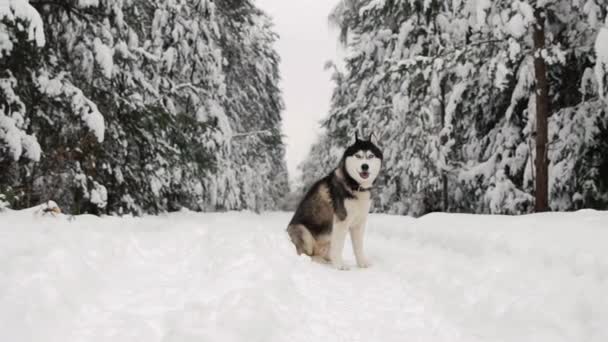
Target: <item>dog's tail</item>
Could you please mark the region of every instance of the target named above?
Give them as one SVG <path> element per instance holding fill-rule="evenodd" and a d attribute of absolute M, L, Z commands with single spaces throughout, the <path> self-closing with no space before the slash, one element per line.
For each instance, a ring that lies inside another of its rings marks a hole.
<path fill-rule="evenodd" d="M 300 255 L 303 253 L 312 257 L 314 248 L 315 242 L 314 238 L 308 229 L 304 225 L 298 224 L 290 224 L 287 229 L 289 235 L 296 248 L 298 255 Z"/>

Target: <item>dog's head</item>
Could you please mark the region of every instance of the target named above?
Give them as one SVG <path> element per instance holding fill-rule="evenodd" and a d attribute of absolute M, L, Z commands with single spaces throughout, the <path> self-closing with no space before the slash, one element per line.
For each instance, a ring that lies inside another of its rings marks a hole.
<path fill-rule="evenodd" d="M 372 136 L 371 134 L 368 140 L 360 140 L 356 134 L 355 138 L 355 142 L 346 149 L 342 159 L 342 164 L 347 174 L 359 184 L 362 188 L 370 188 L 380 171 L 383 155 L 380 149 L 372 141 Z"/>

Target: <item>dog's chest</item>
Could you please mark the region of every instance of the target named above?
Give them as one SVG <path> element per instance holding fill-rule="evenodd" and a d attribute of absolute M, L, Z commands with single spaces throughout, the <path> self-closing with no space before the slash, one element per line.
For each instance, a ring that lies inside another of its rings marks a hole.
<path fill-rule="evenodd" d="M 371 205 L 370 194 L 369 192 L 358 192 L 355 198 L 351 199 L 345 199 L 345 207 L 347 214 L 347 219 L 350 223 L 355 224 L 361 222 L 365 220 L 368 214 Z"/>

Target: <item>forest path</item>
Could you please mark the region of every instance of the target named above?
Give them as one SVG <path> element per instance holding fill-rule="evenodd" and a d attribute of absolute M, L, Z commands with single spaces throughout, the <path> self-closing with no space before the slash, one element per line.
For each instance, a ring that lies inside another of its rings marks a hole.
<path fill-rule="evenodd" d="M 604 250 L 608 240 L 608 213 L 589 211 L 566 214 L 547 214 L 516 217 L 433 214 L 420 219 L 382 215 L 371 215 L 366 240 L 371 269 L 356 269 L 349 241 L 344 255 L 351 271 L 337 271 L 330 267 L 310 262 L 306 257 L 297 257 L 284 231 L 291 214 L 238 212 L 204 214 L 185 212 L 156 217 L 127 218 L 80 216 L 70 220 L 66 216 L 38 217 L 27 211 L 0 213 L 0 341 L 317 341 L 606 341 L 608 337 L 608 258 Z"/>

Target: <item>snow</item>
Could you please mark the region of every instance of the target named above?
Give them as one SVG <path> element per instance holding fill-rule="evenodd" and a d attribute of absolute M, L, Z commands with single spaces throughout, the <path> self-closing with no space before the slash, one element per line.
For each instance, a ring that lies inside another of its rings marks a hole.
<path fill-rule="evenodd" d="M 27 31 L 29 40 L 35 40 L 37 47 L 42 47 L 46 44 L 43 27 L 43 22 L 39 14 L 34 7 L 29 4 L 28 0 L 3 0 L 0 4 L 0 19 L 12 21 L 20 19 L 28 23 Z M 0 36 L 1 39 L 6 36 Z M 2 24 L 0 27 L 4 28 Z"/>
<path fill-rule="evenodd" d="M 517 1 L 512 4 L 512 8 L 520 12 L 528 25 L 534 21 L 535 19 L 534 15 L 534 11 L 531 5 L 528 3 L 524 1 Z"/>
<path fill-rule="evenodd" d="M 360 8 L 359 12 L 359 16 L 363 16 L 367 13 L 366 12 L 383 8 L 385 5 L 386 0 L 371 0 L 368 4 Z"/>
<path fill-rule="evenodd" d="M 499 89 L 502 90 L 508 85 L 508 80 L 507 78 L 511 75 L 511 71 L 509 69 L 506 65 L 506 64 L 501 61 L 498 61 L 496 65 L 495 78 L 494 82 L 494 86 Z"/>
<path fill-rule="evenodd" d="M 95 7 L 99 6 L 99 0 L 78 0 L 78 6 L 82 8 L 91 7 Z"/>
<path fill-rule="evenodd" d="M 173 69 L 173 65 L 175 60 L 177 56 L 177 52 L 173 47 L 169 47 L 163 54 L 162 59 L 161 59 L 163 62 L 167 71 L 169 72 Z"/>
<path fill-rule="evenodd" d="M 597 99 L 585 102 L 576 106 L 564 108 L 554 113 L 548 120 L 548 133 L 550 148 L 548 152 L 549 166 L 549 189 L 551 208 L 555 210 L 563 210 L 576 201 L 573 194 L 569 193 L 568 189 L 572 188 L 576 182 L 582 183 L 584 180 L 575 178 L 577 161 L 572 159 L 572 155 L 579 154 L 584 155 L 597 144 L 596 139 L 601 133 L 601 127 L 605 125 L 604 116 L 606 106 L 601 100 Z M 599 171 L 592 166 L 584 171 L 590 175 Z"/>
<path fill-rule="evenodd" d="M 477 29 L 486 25 L 486 18 L 488 9 L 491 7 L 491 1 L 489 0 L 476 0 L 475 6 L 476 16 L 477 21 L 476 23 Z"/>
<path fill-rule="evenodd" d="M 509 38 L 508 44 L 509 54 L 509 60 L 514 62 L 519 56 L 521 51 L 521 47 L 518 42 L 514 39 L 513 38 Z"/>
<path fill-rule="evenodd" d="M 8 33 L 8 32 L 5 31 L 6 29 L 4 25 L 0 23 L 0 58 L 2 58 L 9 55 L 12 50 L 13 46 L 13 44 Z"/>
<path fill-rule="evenodd" d="M 468 85 L 468 82 L 464 81 L 455 85 L 449 97 L 448 103 L 446 107 L 444 123 L 443 122 L 444 127 L 451 126 L 453 122 L 453 117 L 455 112 L 458 105 L 462 101 L 462 96 Z"/>
<path fill-rule="evenodd" d="M 583 11 L 587 16 L 587 20 L 590 26 L 594 27 L 598 25 L 598 23 L 600 23 L 599 17 L 601 12 L 601 7 L 593 0 L 587 0 L 584 6 L 583 7 Z"/>
<path fill-rule="evenodd" d="M 4 97 L 6 101 L 4 105 L 0 105 L 0 148 L 5 151 L 15 162 L 23 156 L 35 162 L 40 161 L 41 149 L 36 137 L 27 134 L 25 130 L 26 124 L 24 117 L 25 106 L 14 90 L 17 85 L 17 80 L 9 73 L 7 78 L 0 78 L 0 92 Z M 11 109 L 15 111 L 10 112 Z"/>
<path fill-rule="evenodd" d="M 595 43 L 596 61 L 595 68 L 595 72 L 596 80 L 598 84 L 598 89 L 600 97 L 605 97 L 604 82 L 604 78 L 606 73 L 608 69 L 608 17 L 607 17 L 605 26 L 603 26 L 599 31 Z"/>
<path fill-rule="evenodd" d="M 73 85 L 69 80 L 63 79 L 63 75 L 53 78 L 46 72 L 42 72 L 36 79 L 38 89 L 44 94 L 53 97 L 64 95 L 71 99 L 71 107 L 73 112 L 79 115 L 85 124 L 92 132 L 100 143 L 104 141 L 105 127 L 105 121 L 103 116 L 99 111 L 97 105 L 83 94 L 82 90 Z"/>
<path fill-rule="evenodd" d="M 0 195 L 0 211 L 2 211 L 7 208 L 9 207 L 9 203 L 6 200 L 6 199 L 5 195 L 1 194 Z"/>
<path fill-rule="evenodd" d="M 100 39 L 96 37 L 93 42 L 93 46 L 95 54 L 95 58 L 103 73 L 105 77 L 110 78 L 112 77 L 113 63 L 113 49 L 103 43 Z"/>
<path fill-rule="evenodd" d="M 511 101 L 509 106 L 506 111 L 505 115 L 508 120 L 510 120 L 516 105 L 521 100 L 525 98 L 529 95 L 531 89 L 534 84 L 534 77 L 533 58 L 527 55 L 520 65 L 519 69 L 517 72 L 517 82 L 512 94 Z"/>
<path fill-rule="evenodd" d="M 504 170 L 498 170 L 492 183 L 485 195 L 485 200 L 489 208 L 490 213 L 513 212 L 519 212 L 526 211 L 521 207 L 534 202 L 534 197 L 518 189 L 505 174 Z"/>
<path fill-rule="evenodd" d="M 0 146 L 5 145 L 7 149 L 13 160 L 17 161 L 21 156 L 23 151 L 23 147 L 21 143 L 21 137 L 25 134 L 17 126 L 15 121 L 12 117 L 7 116 L 2 112 L 0 112 L 0 142 L 3 142 Z"/>
<path fill-rule="evenodd" d="M 517 38 L 521 38 L 526 32 L 526 27 L 524 23 L 524 18 L 520 13 L 516 13 L 508 22 L 506 26 L 508 30 L 511 35 Z"/>
<path fill-rule="evenodd" d="M 21 139 L 21 144 L 23 147 L 24 151 L 23 155 L 27 158 L 31 160 L 36 162 L 40 161 L 41 153 L 42 153 L 41 148 L 35 136 L 28 135 L 23 133 Z"/>
<path fill-rule="evenodd" d="M 104 141 L 105 126 L 105 122 L 102 114 L 98 110 L 96 104 L 86 98 L 78 88 L 74 87 L 68 90 L 72 92 L 73 96 L 72 101 L 72 107 L 75 112 L 80 112 L 82 119 L 90 130 L 92 131 L 100 143 Z"/>
<path fill-rule="evenodd" d="M 510 19 L 507 23 L 506 27 L 508 31 L 513 37 L 517 38 L 521 38 L 525 34 L 527 29 L 535 20 L 534 11 L 531 5 L 526 2 L 522 1 L 516 1 L 512 3 L 512 9 L 516 12 Z"/>
<path fill-rule="evenodd" d="M 223 108 L 217 101 L 213 100 L 207 100 L 206 106 L 202 106 L 197 110 L 196 115 L 198 122 L 207 122 L 213 118 L 217 118 L 217 127 L 218 129 L 214 135 L 216 141 L 224 141 L 228 140 L 232 137 L 233 133 L 229 120 Z"/>
<path fill-rule="evenodd" d="M 136 58 L 129 50 L 129 46 L 123 40 L 119 40 L 119 42 L 114 46 L 113 51 L 114 55 L 117 55 L 122 57 L 126 59 L 136 59 Z"/>
<path fill-rule="evenodd" d="M 402 23 L 400 27 L 397 41 L 395 45 L 395 49 L 393 53 L 393 59 L 399 60 L 404 57 L 404 53 L 405 45 L 407 39 L 414 28 L 414 24 L 412 20 L 408 19 Z"/>
<path fill-rule="evenodd" d="M 160 195 L 160 192 L 163 187 L 163 184 L 161 180 L 157 177 L 151 177 L 150 180 L 150 186 L 153 194 L 157 197 L 161 196 Z"/>
<path fill-rule="evenodd" d="M 458 178 L 459 182 L 469 183 L 476 182 L 481 176 L 485 179 L 489 179 L 496 171 L 496 166 L 498 162 L 496 154 L 484 162 L 478 163 L 472 167 L 464 168 L 459 172 Z"/>
<path fill-rule="evenodd" d="M 582 77 L 581 78 L 580 87 L 579 91 L 584 95 L 587 95 L 592 94 L 598 89 L 596 83 L 594 72 L 592 68 L 587 67 L 583 73 Z"/>
<path fill-rule="evenodd" d="M 90 193 L 90 202 L 100 208 L 105 208 L 107 204 L 107 198 L 108 196 L 106 187 L 96 182 L 93 183 L 93 188 Z"/>
<path fill-rule="evenodd" d="M 374 214 L 370 217 L 366 241 L 372 268 L 341 272 L 297 256 L 284 231 L 291 214 L 236 212 L 205 214 L 182 212 L 156 217 L 112 217 L 44 215 L 36 208 L 25 210 L 0 212 L 0 339 L 8 341 L 316 341 L 403 341 L 405 336 L 412 341 L 605 341 L 608 337 L 608 255 L 604 252 L 608 237 L 608 213 L 587 210 L 574 213 L 548 213 L 516 217 L 431 214 L 418 219 Z M 355 264 L 347 242 L 346 262 Z"/>

